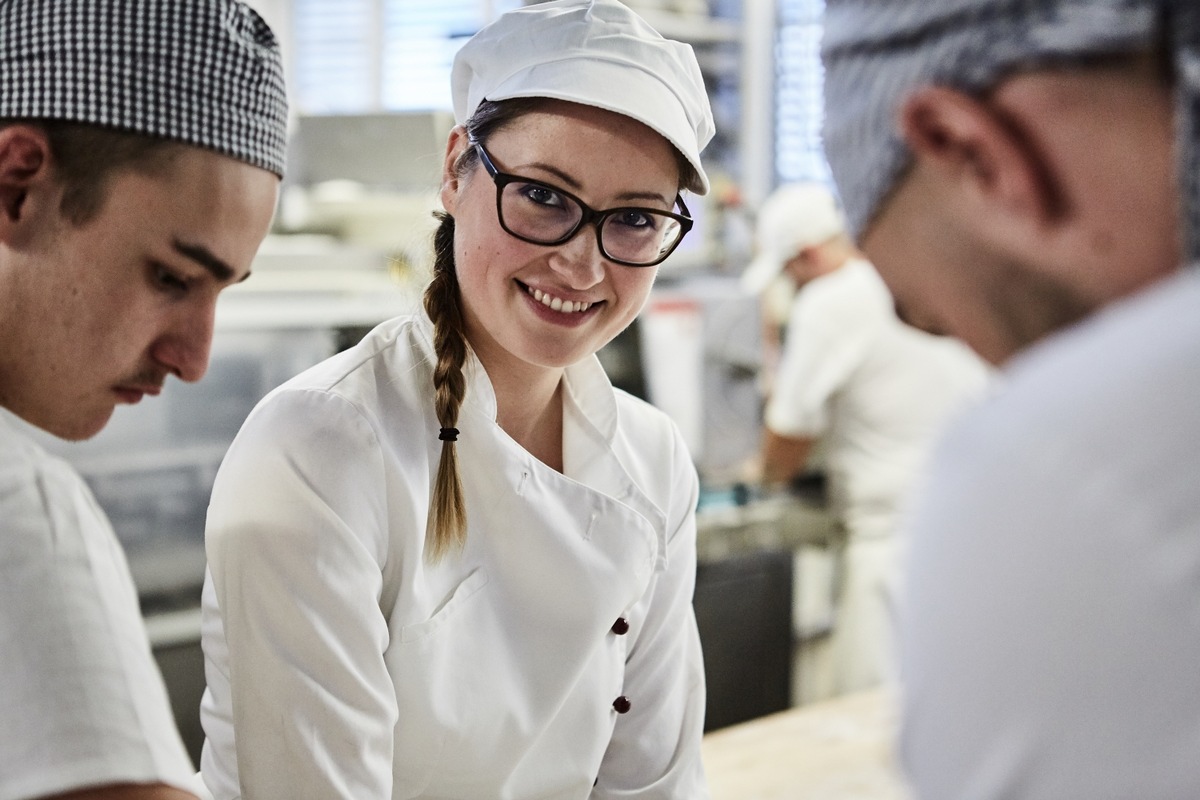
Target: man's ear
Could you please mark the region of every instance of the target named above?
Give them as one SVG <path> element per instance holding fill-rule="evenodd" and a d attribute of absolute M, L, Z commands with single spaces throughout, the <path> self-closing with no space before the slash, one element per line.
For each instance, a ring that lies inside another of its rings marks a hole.
<path fill-rule="evenodd" d="M 444 156 L 440 197 L 444 210 L 453 215 L 461 179 L 458 168 L 459 160 L 469 145 L 469 139 L 466 129 L 460 125 L 456 125 L 451 131 L 448 137 Z"/>
<path fill-rule="evenodd" d="M 898 120 L 902 136 L 916 159 L 941 177 L 946 185 L 962 192 L 966 201 L 979 203 L 984 211 L 1018 216 L 1039 225 L 1052 219 L 1058 212 L 1060 204 L 1039 154 L 1013 121 L 1005 118 L 1000 111 L 987 103 L 953 89 L 928 85 L 917 90 L 903 103 Z"/>
<path fill-rule="evenodd" d="M 51 160 L 51 151 L 48 138 L 44 132 L 33 126 L 15 124 L 0 129 L 0 234 L 6 239 L 13 226 L 21 222 L 27 214 L 28 199 L 31 188 L 48 184 Z"/>

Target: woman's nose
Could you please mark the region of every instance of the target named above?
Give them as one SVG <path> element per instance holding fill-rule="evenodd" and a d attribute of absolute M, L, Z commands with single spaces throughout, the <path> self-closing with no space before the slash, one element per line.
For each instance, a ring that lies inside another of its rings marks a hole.
<path fill-rule="evenodd" d="M 605 272 L 605 259 L 600 250 L 596 227 L 586 224 L 572 239 L 558 246 L 550 261 L 553 270 L 565 278 L 572 289 L 581 290 L 588 289 L 602 282 Z"/>

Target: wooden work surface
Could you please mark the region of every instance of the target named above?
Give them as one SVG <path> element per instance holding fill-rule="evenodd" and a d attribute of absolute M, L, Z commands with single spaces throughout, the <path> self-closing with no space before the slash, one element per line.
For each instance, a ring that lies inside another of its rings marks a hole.
<path fill-rule="evenodd" d="M 712 732 L 704 738 L 703 755 L 713 800 L 911 800 L 895 766 L 893 743 L 895 712 L 891 696 L 881 689 L 842 697 L 797 708 Z"/>

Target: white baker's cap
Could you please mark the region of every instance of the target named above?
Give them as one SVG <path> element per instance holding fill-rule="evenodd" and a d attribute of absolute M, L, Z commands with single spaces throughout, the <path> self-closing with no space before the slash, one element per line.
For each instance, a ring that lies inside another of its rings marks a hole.
<path fill-rule="evenodd" d="M 781 186 L 765 200 L 760 209 L 757 222 L 755 244 L 758 254 L 742 274 L 741 283 L 745 291 L 755 294 L 764 291 L 780 273 L 785 265 L 803 249 L 824 242 L 845 231 L 845 222 L 834 195 L 826 186 L 816 183 L 798 183 Z"/>
<path fill-rule="evenodd" d="M 633 118 L 659 133 L 680 151 L 698 173 L 698 185 L 686 187 L 700 195 L 708 193 L 709 185 L 699 154 L 716 133 L 710 106 L 696 58 L 689 45 L 664 38 L 618 0 L 555 0 L 512 10 L 479 31 L 458 52 L 452 69 L 452 91 L 456 121 L 463 125 L 483 100 L 542 97 L 594 106 Z"/>

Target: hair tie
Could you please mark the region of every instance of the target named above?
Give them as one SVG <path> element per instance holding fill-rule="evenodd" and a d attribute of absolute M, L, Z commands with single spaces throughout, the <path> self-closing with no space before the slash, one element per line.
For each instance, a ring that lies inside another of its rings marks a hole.
<path fill-rule="evenodd" d="M 438 436 L 439 440 L 454 442 L 456 441 L 459 433 L 459 429 L 452 427 L 442 427 Z"/>

